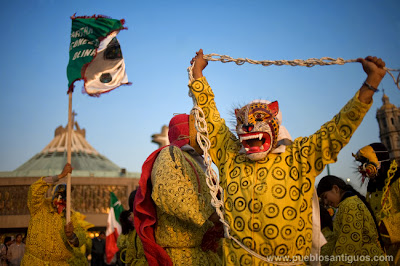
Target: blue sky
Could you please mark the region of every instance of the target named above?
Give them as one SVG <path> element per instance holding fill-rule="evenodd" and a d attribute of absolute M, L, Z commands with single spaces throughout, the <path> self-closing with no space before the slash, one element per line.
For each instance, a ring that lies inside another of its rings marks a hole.
<path fill-rule="evenodd" d="M 2 125 L 0 136 L 0 171 L 12 171 L 44 148 L 53 138 L 55 128 L 68 122 L 67 71 L 71 24 L 70 16 L 101 14 L 117 19 L 125 19 L 127 29 L 118 34 L 131 86 L 123 86 L 97 99 L 81 93 L 83 82 L 77 82 L 73 98 L 73 108 L 77 114 L 76 120 L 86 131 L 86 138 L 92 146 L 115 163 L 131 172 L 140 172 L 142 163 L 157 146 L 151 142 L 151 135 L 160 131 L 163 124 L 167 124 L 174 113 L 189 113 L 193 102 L 188 96 L 186 68 L 197 50 L 202 47 L 205 54 L 214 53 L 259 60 L 302 59 L 328 57 L 351 59 L 373 55 L 381 57 L 390 68 L 400 68 L 400 2 L 396 0 L 312 1 L 269 1 L 265 0 L 233 1 L 212 0 L 202 1 L 57 1 L 53 0 L 25 1 L 3 1 L 0 19 L 3 26 L 3 40 L 0 44 L 3 60 L 1 71 L 2 87 L 0 91 L 0 121 Z M 257 98 L 278 100 L 283 114 L 283 123 L 294 138 L 312 134 L 325 122 L 331 119 L 359 88 L 366 76 L 358 62 L 341 66 L 305 67 L 244 65 L 238 66 L 233 63 L 210 62 L 204 73 L 215 93 L 217 105 L 223 118 L 231 122 L 233 108 Z M 382 91 L 374 96 L 374 104 L 350 142 L 342 151 L 336 164 L 331 165 L 331 173 L 346 178 L 355 177 L 351 153 L 369 143 L 379 141 L 379 132 L 375 114 L 381 105 Z M 399 106 L 400 90 L 396 88 L 388 74 L 381 85 L 391 102 Z"/>

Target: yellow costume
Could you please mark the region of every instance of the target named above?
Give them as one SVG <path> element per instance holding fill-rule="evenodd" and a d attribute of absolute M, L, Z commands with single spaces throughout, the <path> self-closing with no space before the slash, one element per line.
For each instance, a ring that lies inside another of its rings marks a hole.
<path fill-rule="evenodd" d="M 50 199 L 45 198 L 45 195 L 50 186 L 42 177 L 32 185 L 29 190 L 27 202 L 31 217 L 29 224 L 25 252 L 21 265 L 33 266 L 40 265 L 58 266 L 69 265 L 73 265 L 74 252 L 80 252 L 79 247 L 72 247 L 68 242 L 64 232 L 65 218 L 63 214 L 58 214 L 54 207 Z M 86 243 L 86 237 L 85 230 L 79 224 L 79 217 L 72 211 L 71 218 L 74 228 L 74 232 L 78 238 L 80 247 Z"/>
<path fill-rule="evenodd" d="M 389 234 L 388 237 L 388 241 L 384 241 L 392 243 L 386 247 L 387 254 L 393 256 L 394 265 L 400 265 L 400 178 L 394 182 L 390 185 L 388 197 L 390 197 L 390 202 L 391 204 L 388 215 L 381 216 L 382 205 L 381 202 L 383 191 L 378 190 L 374 192 L 369 192 L 366 198 L 375 214 L 377 219 L 378 223 L 383 222 Z M 384 240 L 388 236 L 382 235 Z M 383 219 L 380 218 L 383 217 Z"/>
<path fill-rule="evenodd" d="M 163 149 L 155 160 L 151 176 L 151 180 L 153 185 L 152 198 L 156 206 L 157 216 L 157 222 L 155 230 L 155 238 L 157 243 L 166 250 L 174 265 L 218 265 L 222 263 L 215 252 L 210 251 L 204 252 L 200 247 L 204 233 L 213 225 L 208 219 L 215 210 L 211 205 L 211 196 L 205 178 L 204 170 L 200 167 L 197 161 L 188 153 L 175 146 L 170 146 Z"/>
<path fill-rule="evenodd" d="M 125 261 L 126 265 L 132 265 L 130 266 L 136 265 L 141 266 L 148 265 L 146 259 L 141 241 L 137 234 L 135 230 L 131 230 L 128 234 L 119 234 L 117 242 L 117 246 L 121 252 L 125 252 L 125 258 L 124 263 Z"/>
<path fill-rule="evenodd" d="M 339 207 L 333 224 L 333 228 L 332 241 L 329 241 L 324 247 L 326 253 L 323 255 L 339 256 L 343 254 L 348 256 L 342 256 L 343 259 L 332 259 L 328 265 L 334 265 L 388 265 L 388 263 L 379 259 L 385 258 L 385 254 L 382 249 L 379 243 L 377 229 L 371 214 L 363 202 L 356 196 L 350 196 L 339 203 Z"/>
<path fill-rule="evenodd" d="M 332 120 L 324 124 L 317 132 L 310 136 L 298 138 L 281 153 L 270 153 L 266 158 L 259 161 L 253 161 L 248 159 L 245 154 L 240 154 L 241 144 L 234 134 L 229 130 L 224 121 L 220 116 L 214 101 L 214 94 L 203 76 L 191 83 L 190 88 L 200 106 L 205 114 L 211 143 L 210 154 L 219 171 L 220 183 L 224 190 L 225 217 L 230 225 L 232 235 L 255 252 L 274 261 L 280 260 L 284 258 L 291 259 L 295 256 L 305 256 L 310 255 L 312 235 L 312 214 L 311 203 L 315 178 L 323 169 L 325 165 L 336 161 L 339 151 L 349 142 L 350 138 L 362 120 L 372 103 L 368 104 L 361 103 L 358 99 L 358 92 Z M 224 265 L 264 265 L 263 261 L 252 256 L 230 240 L 225 240 L 223 248 L 224 254 Z"/>

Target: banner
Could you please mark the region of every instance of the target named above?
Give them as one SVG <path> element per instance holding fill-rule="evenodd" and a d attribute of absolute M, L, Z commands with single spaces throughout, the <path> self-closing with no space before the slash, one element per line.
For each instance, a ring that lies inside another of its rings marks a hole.
<path fill-rule="evenodd" d="M 91 96 L 97 96 L 101 94 L 112 90 L 124 84 L 130 84 L 125 69 L 125 65 L 120 46 L 116 37 L 120 30 L 125 29 L 123 26 L 125 20 L 117 20 L 101 16 L 85 17 L 73 17 L 72 16 L 71 40 L 69 50 L 69 62 L 67 68 L 67 73 L 69 92 L 73 91 L 75 81 L 84 79 L 85 92 Z"/>
<path fill-rule="evenodd" d="M 106 259 L 107 263 L 110 263 L 114 256 L 118 252 L 117 241 L 118 237 L 122 231 L 121 226 L 119 220 L 120 213 L 124 210 L 122 205 L 113 192 L 110 192 L 110 209 L 108 217 L 106 233 Z"/>

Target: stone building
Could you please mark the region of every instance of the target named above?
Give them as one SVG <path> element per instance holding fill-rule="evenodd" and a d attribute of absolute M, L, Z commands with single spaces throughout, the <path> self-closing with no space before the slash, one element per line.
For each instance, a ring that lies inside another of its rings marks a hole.
<path fill-rule="evenodd" d="M 105 230 L 106 226 L 110 202 L 110 192 L 114 192 L 123 205 L 124 209 L 128 209 L 128 199 L 130 192 L 136 188 L 140 177 L 140 173 L 131 173 L 118 166 L 94 149 L 87 141 L 85 137 L 86 132 L 75 121 L 72 136 L 72 150 L 71 163 L 74 169 L 71 176 L 72 191 L 71 196 L 71 208 L 86 215 L 86 220 L 95 225 L 94 230 Z M 42 176 L 52 176 L 60 173 L 67 161 L 67 127 L 59 126 L 55 131 L 54 138 L 45 148 L 12 172 L 0 172 L 0 235 L 20 233 L 26 233 L 30 217 L 27 205 L 27 198 L 29 186 Z M 48 197 L 51 191 L 49 189 Z"/>
<path fill-rule="evenodd" d="M 400 163 L 400 108 L 395 106 L 394 104 L 390 103 L 389 98 L 384 92 L 382 99 L 383 105 L 377 110 L 376 117 L 378 122 L 379 128 L 379 136 L 381 141 L 387 148 L 389 152 L 391 159 L 396 159 L 397 162 Z"/>

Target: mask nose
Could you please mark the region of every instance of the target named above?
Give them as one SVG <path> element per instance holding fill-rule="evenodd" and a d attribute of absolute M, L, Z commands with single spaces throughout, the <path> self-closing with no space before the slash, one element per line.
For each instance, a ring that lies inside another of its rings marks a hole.
<path fill-rule="evenodd" d="M 244 124 L 242 127 L 242 128 L 245 132 L 249 132 L 253 130 L 254 129 L 254 125 L 252 124 Z"/>

